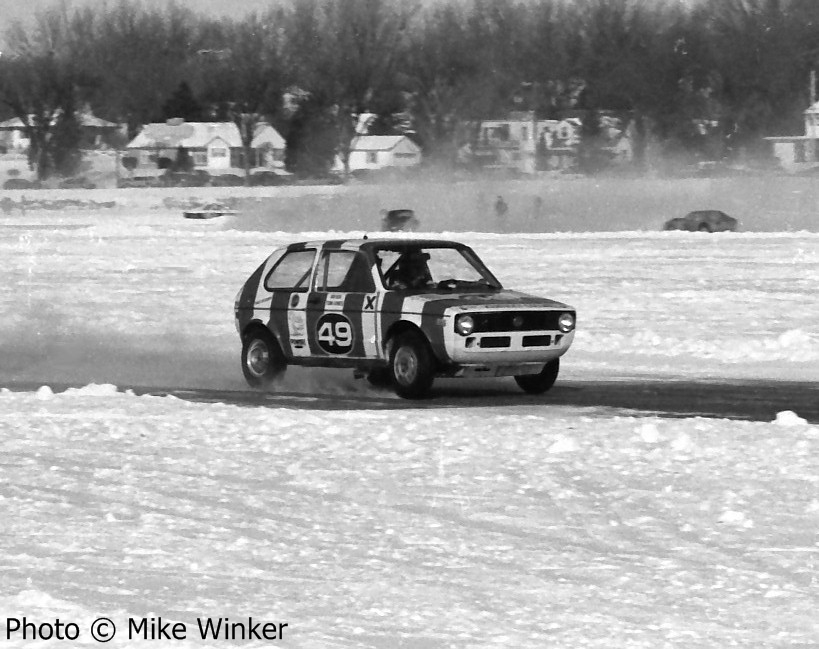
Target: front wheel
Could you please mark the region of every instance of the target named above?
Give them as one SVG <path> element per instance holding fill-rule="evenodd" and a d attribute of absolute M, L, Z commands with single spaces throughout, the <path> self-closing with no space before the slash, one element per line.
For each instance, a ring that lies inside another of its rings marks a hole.
<path fill-rule="evenodd" d="M 398 335 L 390 344 L 389 363 L 389 369 L 394 390 L 400 396 L 404 398 L 415 399 L 421 398 L 427 395 L 434 381 L 435 371 L 434 357 L 428 343 L 420 333 L 410 331 Z"/>
<path fill-rule="evenodd" d="M 514 376 L 515 380 L 521 389 L 530 394 L 542 394 L 549 390 L 554 384 L 557 378 L 559 371 L 559 359 L 555 359 L 545 365 L 543 369 L 537 374 Z"/>
<path fill-rule="evenodd" d="M 247 333 L 243 341 L 242 358 L 242 368 L 245 379 L 251 387 L 265 387 L 281 376 L 286 368 L 286 360 L 279 344 L 272 334 L 267 329 L 257 328 Z"/>

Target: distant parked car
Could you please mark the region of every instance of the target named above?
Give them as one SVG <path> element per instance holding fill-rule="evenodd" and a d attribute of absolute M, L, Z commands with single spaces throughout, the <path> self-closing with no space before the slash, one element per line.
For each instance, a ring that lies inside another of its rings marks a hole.
<path fill-rule="evenodd" d="M 225 187 L 230 187 L 241 186 L 245 184 L 245 178 L 236 174 L 220 174 L 212 176 L 211 183 L 212 186 Z"/>
<path fill-rule="evenodd" d="M 200 169 L 187 172 L 167 172 L 161 176 L 162 184 L 166 186 L 187 187 L 201 187 L 210 185 L 211 177 L 207 171 Z"/>
<path fill-rule="evenodd" d="M 130 177 L 120 178 L 117 182 L 117 186 L 120 188 L 135 188 L 156 187 L 161 185 L 160 178 L 157 176 L 136 176 L 134 177 Z"/>
<path fill-rule="evenodd" d="M 28 180 L 20 178 L 10 178 L 4 182 L 3 189 L 11 190 L 14 189 L 39 189 L 41 185 L 39 181 L 35 180 Z"/>
<path fill-rule="evenodd" d="M 689 231 L 712 232 L 735 231 L 738 229 L 738 221 L 734 218 L 721 211 L 715 210 L 701 210 L 699 211 L 693 211 L 682 217 L 671 219 L 664 224 L 664 230 L 680 230 Z"/>
<path fill-rule="evenodd" d="M 250 174 L 250 186 L 272 186 L 284 184 L 285 182 L 284 178 L 280 175 L 273 171 L 261 171 Z"/>
<path fill-rule="evenodd" d="M 415 215 L 414 211 L 409 209 L 398 209 L 386 211 L 382 217 L 382 231 L 388 232 L 409 231 L 416 231 L 420 225 L 420 221 Z"/>
<path fill-rule="evenodd" d="M 220 203 L 209 203 L 199 207 L 186 209 L 183 213 L 184 218 L 193 219 L 212 219 L 220 216 L 236 214 L 236 211 L 232 210 L 226 206 Z"/>
<path fill-rule="evenodd" d="M 87 178 L 83 176 L 64 178 L 59 184 L 59 188 L 64 189 L 71 189 L 75 188 L 82 189 L 94 189 L 98 186 Z"/>

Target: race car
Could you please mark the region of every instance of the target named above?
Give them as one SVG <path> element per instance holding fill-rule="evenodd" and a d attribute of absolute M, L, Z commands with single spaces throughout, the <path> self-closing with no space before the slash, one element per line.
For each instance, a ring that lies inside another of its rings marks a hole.
<path fill-rule="evenodd" d="M 409 399 L 427 396 L 436 377 L 484 377 L 513 376 L 522 390 L 535 395 L 550 390 L 558 375 L 561 357 L 573 343 L 576 309 L 559 302 L 505 289 L 470 247 L 453 241 L 417 239 L 363 239 L 357 240 L 332 240 L 295 243 L 273 252 L 250 276 L 235 298 L 235 323 L 242 342 L 241 367 L 247 383 L 264 389 L 281 376 L 288 364 L 352 368 L 376 385 L 391 385 L 398 395 Z"/>

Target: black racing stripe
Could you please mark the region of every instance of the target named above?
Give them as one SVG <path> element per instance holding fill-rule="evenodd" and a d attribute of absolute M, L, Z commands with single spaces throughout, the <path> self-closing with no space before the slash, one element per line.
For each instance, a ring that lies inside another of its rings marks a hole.
<path fill-rule="evenodd" d="M 336 250 L 341 248 L 342 244 L 346 243 L 347 240 L 326 240 L 322 246 L 322 250 Z"/>
<path fill-rule="evenodd" d="M 421 317 L 422 329 L 426 334 L 430 342 L 433 351 L 435 355 L 440 361 L 445 362 L 449 360 L 444 339 L 444 325 L 442 322 L 442 317 L 445 309 L 458 304 L 459 300 L 442 300 L 428 302 L 423 305 Z"/>
<path fill-rule="evenodd" d="M 565 304 L 549 299 L 511 290 L 503 290 L 496 293 L 467 294 L 469 293 L 461 294 L 458 299 L 458 305 L 466 307 L 475 306 L 493 305 L 537 307 L 546 308 L 569 308 Z"/>
<path fill-rule="evenodd" d="M 430 315 L 441 316 L 449 307 L 460 306 L 464 303 L 462 297 L 453 297 L 451 298 L 429 300 L 425 302 L 422 307 L 422 316 Z"/>
<path fill-rule="evenodd" d="M 252 319 L 255 299 L 258 288 L 266 262 L 256 269 L 243 286 L 238 305 L 239 311 L 238 315 L 240 332 L 242 331 Z"/>
<path fill-rule="evenodd" d="M 268 326 L 274 334 L 278 336 L 282 344 L 284 353 L 292 356 L 292 350 L 290 346 L 289 329 L 287 323 L 287 314 L 291 293 L 282 291 L 277 291 L 272 294 L 272 300 L 270 306 L 270 318 Z"/>
<path fill-rule="evenodd" d="M 307 249 L 307 242 L 295 242 L 297 243 L 292 243 L 288 245 L 286 249 L 289 252 L 302 251 Z"/>
<path fill-rule="evenodd" d="M 353 330 L 354 340 L 352 349 L 349 355 L 355 357 L 365 357 L 365 352 L 363 334 L 363 317 L 372 317 L 372 312 L 363 313 L 364 295 L 360 293 L 348 293 L 345 299 L 343 313 L 347 315 L 352 324 Z"/>
<path fill-rule="evenodd" d="M 381 326 L 381 336 L 385 339 L 380 342 L 384 343 L 390 327 L 401 318 L 404 297 L 396 292 L 386 292 L 382 301 L 380 314 L 379 314 Z"/>
<path fill-rule="evenodd" d="M 328 294 L 315 292 L 309 294 L 311 302 L 308 302 L 306 313 L 306 331 L 310 354 L 314 356 L 328 356 L 328 353 L 318 346 L 317 341 L 317 324 L 318 320 L 325 311 L 325 306 Z"/>

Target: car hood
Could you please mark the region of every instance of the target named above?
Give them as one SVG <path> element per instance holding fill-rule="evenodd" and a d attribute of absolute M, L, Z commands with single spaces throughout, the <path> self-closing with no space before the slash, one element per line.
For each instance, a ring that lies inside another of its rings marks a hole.
<path fill-rule="evenodd" d="M 441 311 L 449 308 L 455 308 L 462 310 L 530 309 L 534 308 L 575 310 L 572 307 L 557 301 L 512 290 L 502 290 L 490 292 L 454 292 L 417 294 L 407 298 L 408 300 L 417 301 Z"/>

